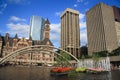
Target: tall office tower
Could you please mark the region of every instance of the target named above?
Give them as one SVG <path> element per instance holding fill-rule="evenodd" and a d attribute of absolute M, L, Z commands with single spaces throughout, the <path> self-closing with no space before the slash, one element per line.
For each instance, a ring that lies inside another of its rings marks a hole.
<path fill-rule="evenodd" d="M 115 25 L 117 36 L 118 46 L 120 46 L 120 22 L 115 21 Z"/>
<path fill-rule="evenodd" d="M 73 10 L 69 8 L 67 8 L 61 15 L 61 48 L 69 52 L 75 56 L 78 57 L 80 56 L 80 35 L 79 20 L 79 12 L 75 10 Z"/>
<path fill-rule="evenodd" d="M 33 40 L 40 40 L 40 42 L 43 38 L 44 28 L 45 21 L 42 17 L 38 16 L 32 16 L 31 19 L 30 25 L 30 29 L 29 38 L 31 35 L 32 39 Z"/>
<path fill-rule="evenodd" d="M 102 3 L 100 3 L 98 4 L 87 12 L 86 15 L 87 25 L 87 29 L 88 45 L 88 54 L 91 55 L 92 55 L 93 52 L 97 52 L 107 50 L 110 52 L 118 47 L 117 40 L 117 36 L 116 34 L 115 23 L 113 9 L 113 8 L 109 6 Z"/>
<path fill-rule="evenodd" d="M 119 8 L 115 6 L 113 6 L 114 15 L 115 23 L 116 30 L 117 34 L 118 46 L 120 46 L 120 8 Z"/>

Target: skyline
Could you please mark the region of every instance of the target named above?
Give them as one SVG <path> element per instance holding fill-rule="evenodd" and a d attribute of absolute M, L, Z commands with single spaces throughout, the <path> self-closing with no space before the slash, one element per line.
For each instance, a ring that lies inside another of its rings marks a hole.
<path fill-rule="evenodd" d="M 48 18 L 51 24 L 50 39 L 54 45 L 56 47 L 60 47 L 60 14 L 67 8 L 71 8 L 79 11 L 80 13 L 79 17 L 80 21 L 79 23 L 80 25 L 80 38 L 81 46 L 87 44 L 87 40 L 86 25 L 86 20 L 85 15 L 86 11 L 87 11 L 94 6 L 100 2 L 102 2 L 110 6 L 116 5 L 114 6 L 120 7 L 120 0 L 97 0 L 99 1 L 93 0 L 89 1 L 89 0 L 55 0 L 50 0 L 52 1 L 46 0 L 0 0 L 0 32 L 3 37 L 7 31 L 10 35 L 10 37 L 14 37 L 16 33 L 17 33 L 19 37 L 24 37 L 28 38 L 29 36 L 29 31 L 28 31 L 30 27 L 30 17 L 34 15 L 40 16 L 46 19 Z"/>

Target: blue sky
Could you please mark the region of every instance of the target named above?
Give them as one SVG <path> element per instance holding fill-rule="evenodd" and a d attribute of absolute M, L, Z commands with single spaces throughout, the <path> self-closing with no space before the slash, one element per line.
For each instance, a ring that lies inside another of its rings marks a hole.
<path fill-rule="evenodd" d="M 4 36 L 6 32 L 10 33 L 10 36 L 13 37 L 17 33 L 19 37 L 24 37 L 28 38 L 28 34 L 29 30 L 30 18 L 32 15 L 42 16 L 44 19 L 48 18 L 51 24 L 51 38 L 50 38 L 53 43 L 55 47 L 60 47 L 60 14 L 67 8 L 71 8 L 79 11 L 80 13 L 79 20 L 80 18 L 80 32 L 81 46 L 87 44 L 86 22 L 85 15 L 86 11 L 87 11 L 94 6 L 100 2 L 102 2 L 106 4 L 111 6 L 114 5 L 120 7 L 120 0 L 0 0 L 0 34 Z"/>

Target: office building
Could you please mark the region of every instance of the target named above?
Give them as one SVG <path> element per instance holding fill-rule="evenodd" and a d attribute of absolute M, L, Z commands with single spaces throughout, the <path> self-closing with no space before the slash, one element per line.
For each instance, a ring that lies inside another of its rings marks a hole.
<path fill-rule="evenodd" d="M 40 40 L 40 42 L 43 38 L 44 29 L 45 21 L 42 17 L 38 16 L 32 16 L 31 19 L 30 23 L 30 27 L 29 38 L 31 36 L 33 40 Z"/>
<path fill-rule="evenodd" d="M 68 8 L 61 14 L 60 19 L 61 17 L 61 48 L 69 52 L 75 56 L 78 57 L 80 56 L 80 35 L 79 20 L 79 12 L 75 10 Z"/>
<path fill-rule="evenodd" d="M 116 33 L 115 22 L 114 12 L 112 7 L 102 3 L 100 3 L 98 4 L 89 10 L 86 14 L 87 25 L 87 29 L 88 45 L 88 54 L 91 55 L 92 55 L 93 52 L 97 52 L 107 50 L 110 52 L 118 47 L 118 42 Z"/>
<path fill-rule="evenodd" d="M 115 21 L 115 26 L 117 34 L 117 36 L 118 46 L 120 46 L 120 22 Z"/>
<path fill-rule="evenodd" d="M 117 34 L 118 46 L 120 46 L 120 8 L 119 8 L 115 6 L 113 6 L 114 16 L 115 22 L 115 26 Z"/>

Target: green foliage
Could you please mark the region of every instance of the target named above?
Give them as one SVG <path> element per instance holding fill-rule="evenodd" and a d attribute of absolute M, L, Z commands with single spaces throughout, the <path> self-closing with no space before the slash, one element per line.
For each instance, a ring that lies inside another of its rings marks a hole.
<path fill-rule="evenodd" d="M 85 58 L 85 56 L 83 54 L 81 58 L 83 61 Z"/>
<path fill-rule="evenodd" d="M 55 59 L 57 63 L 55 64 L 57 65 L 66 66 L 70 65 L 68 63 L 69 60 L 71 60 L 71 56 L 65 52 L 63 51 L 57 51 L 58 55 L 59 54 L 56 59 Z"/>
<path fill-rule="evenodd" d="M 105 51 L 95 52 L 94 51 L 93 56 L 96 55 L 94 56 L 105 57 L 108 55 L 108 51 L 107 50 L 103 50 Z"/>
<path fill-rule="evenodd" d="M 60 57 L 60 59 L 61 61 L 65 61 L 65 59 L 67 59 L 67 60 L 71 60 L 71 56 L 65 52 L 63 51 L 60 51 L 61 56 L 63 56 L 63 57 Z M 65 57 L 63 58 L 63 57 Z M 64 59 L 64 58 L 66 58 Z"/>
<path fill-rule="evenodd" d="M 80 47 L 80 54 L 81 58 L 83 54 L 86 58 L 88 55 L 88 49 L 87 45 Z"/>
<path fill-rule="evenodd" d="M 92 60 L 98 60 L 100 56 L 98 52 L 93 52 L 92 58 L 94 59 Z"/>
<path fill-rule="evenodd" d="M 93 52 L 92 58 L 93 58 L 95 65 L 96 69 L 97 67 L 97 62 L 98 62 L 100 57 L 98 52 Z"/>
<path fill-rule="evenodd" d="M 118 48 L 114 50 L 111 52 L 109 52 L 106 50 L 98 52 L 94 52 L 96 53 L 95 54 L 99 55 L 99 57 L 103 57 L 112 56 L 119 56 L 120 54 L 120 47 L 118 47 Z M 94 53 L 93 53 L 93 54 L 94 54 Z"/>
<path fill-rule="evenodd" d="M 108 55 L 108 51 L 106 50 L 98 52 L 99 56 L 102 57 L 106 57 Z"/>
<path fill-rule="evenodd" d="M 84 67 L 81 68 L 76 68 L 76 70 L 74 71 L 79 72 L 84 72 L 88 69 Z"/>
<path fill-rule="evenodd" d="M 85 59 L 92 58 L 92 56 L 88 55 L 82 55 L 77 59 Z"/>
<path fill-rule="evenodd" d="M 77 74 L 75 70 L 70 70 L 68 73 L 68 78 L 69 76 L 70 80 L 74 80 L 72 79 L 75 78 L 80 75 L 79 74 L 78 72 Z"/>
<path fill-rule="evenodd" d="M 81 58 L 79 59 L 83 61 L 86 59 L 86 58 L 83 54 Z M 84 66 L 84 63 L 83 64 Z"/>
<path fill-rule="evenodd" d="M 116 56 L 120 55 L 120 47 L 118 47 L 118 48 L 112 51 L 110 55 L 111 56 Z"/>

